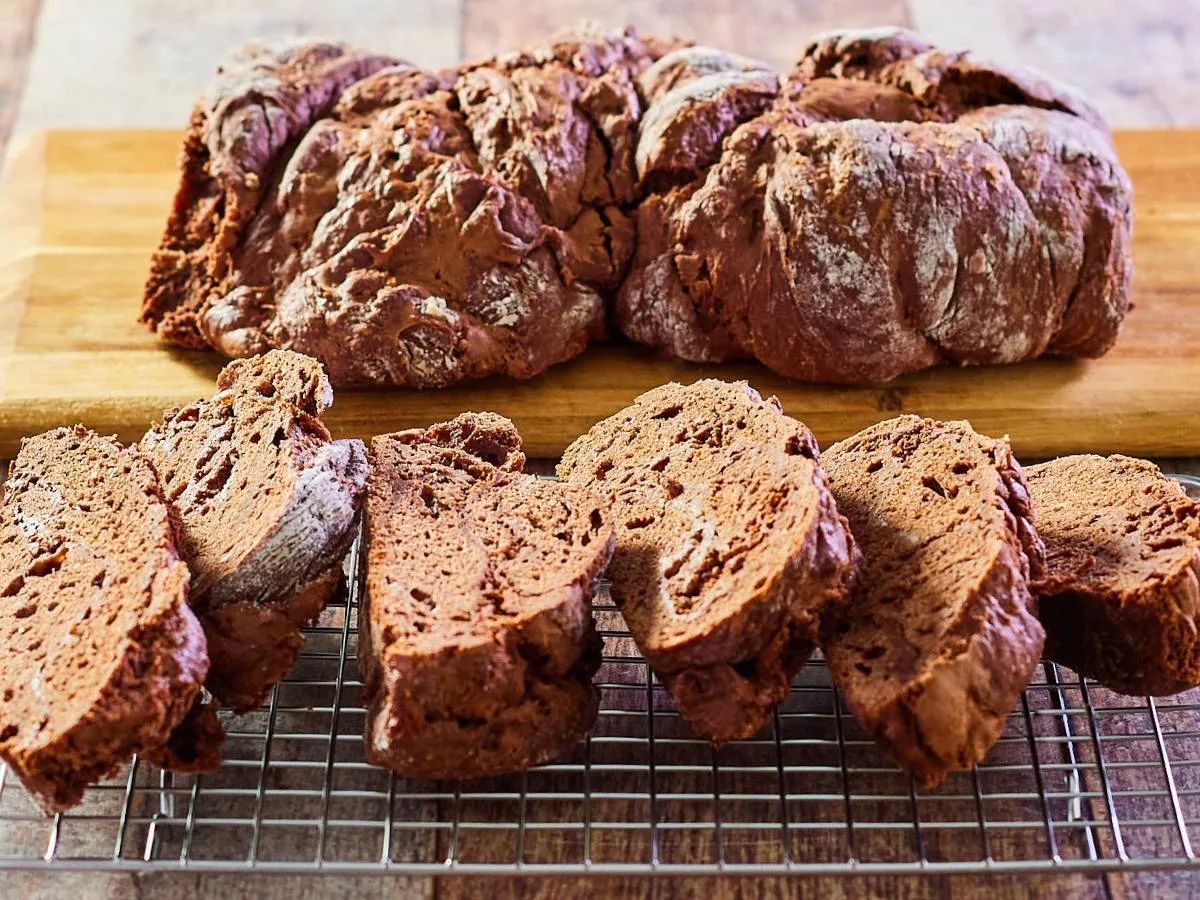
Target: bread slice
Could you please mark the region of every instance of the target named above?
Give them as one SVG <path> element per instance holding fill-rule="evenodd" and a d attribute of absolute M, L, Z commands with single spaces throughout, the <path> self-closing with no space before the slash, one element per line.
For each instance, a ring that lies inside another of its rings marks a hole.
<path fill-rule="evenodd" d="M 568 448 L 557 470 L 561 478 L 604 492 L 613 506 L 618 542 L 609 571 L 612 593 L 640 650 L 695 732 L 716 745 L 754 734 L 789 690 L 791 679 L 815 647 L 820 617 L 844 598 L 853 555 L 853 540 L 829 492 L 812 435 L 804 425 L 782 414 L 776 399 L 764 400 L 746 384 L 706 380 L 687 386 L 670 383 L 638 397 L 631 406 L 594 426 Z"/>
<path fill-rule="evenodd" d="M 1029 468 L 1029 487 L 1047 552 L 1045 572 L 1034 584 L 1047 637 L 1045 655 L 1121 693 L 1137 695 L 1169 695 L 1200 684 L 1200 640 L 1196 621 L 1200 613 L 1200 506 L 1152 463 L 1123 456 L 1069 456 Z"/>
<path fill-rule="evenodd" d="M 177 554 L 168 508 L 153 469 L 142 453 L 80 427 L 60 428 L 24 441 L 5 486 L 0 513 L 0 716 L 0 755 L 47 814 L 65 810 L 80 800 L 87 785 L 115 771 L 130 755 L 160 748 L 188 712 L 208 670 L 204 633 L 188 605 L 189 571 Z"/>
<path fill-rule="evenodd" d="M 220 704 L 242 712 L 260 705 L 271 687 L 291 669 L 304 643 L 300 628 L 316 618 L 339 583 L 344 556 L 353 539 L 366 478 L 366 450 L 359 441 L 334 441 L 318 418 L 332 403 L 332 393 L 319 362 L 289 351 L 272 351 L 262 356 L 233 362 L 220 373 L 215 396 L 171 411 L 140 442 L 157 468 L 180 525 L 180 548 L 193 573 L 192 601 L 206 632 L 212 665 L 206 685 Z"/>
<path fill-rule="evenodd" d="M 852 596 L 823 626 L 823 648 L 834 683 L 861 724 L 921 785 L 934 786 L 952 769 L 966 769 L 983 758 L 1002 732 L 1004 721 L 1040 660 L 1044 638 L 1029 585 L 1030 574 L 1039 572 L 1044 552 L 1036 533 L 1023 473 L 1007 442 L 977 435 L 966 422 L 944 423 L 909 415 L 877 424 L 827 449 L 823 459 L 839 509 L 848 519 L 863 556 Z"/>
<path fill-rule="evenodd" d="M 366 749 L 368 760 L 408 777 L 439 779 L 480 777 L 518 771 L 559 755 L 588 733 L 598 711 L 598 692 L 590 681 L 600 663 L 600 646 L 589 606 L 596 578 L 612 553 L 613 533 L 607 509 L 589 490 L 523 475 L 519 436 L 509 421 L 496 415 L 468 413 L 443 426 L 379 436 L 372 441 L 365 518 L 365 586 L 359 620 L 359 655 L 367 710 Z"/>

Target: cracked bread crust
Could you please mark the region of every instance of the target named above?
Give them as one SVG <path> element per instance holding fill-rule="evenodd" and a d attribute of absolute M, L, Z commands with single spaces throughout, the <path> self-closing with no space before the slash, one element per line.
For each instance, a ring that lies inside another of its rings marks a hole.
<path fill-rule="evenodd" d="M 154 753 L 186 716 L 209 668 L 204 634 L 188 604 L 189 571 L 177 554 L 169 510 L 152 466 L 144 455 L 76 425 L 24 440 L 5 486 L 0 515 L 0 683 L 0 754 L 47 815 L 78 804 L 87 785 L 117 770 L 134 753 Z"/>
<path fill-rule="evenodd" d="M 284 346 L 321 358 L 335 383 L 437 387 L 498 373 L 525 379 L 578 354 L 606 333 L 606 303 L 625 336 L 688 360 L 756 359 L 790 378 L 849 383 L 880 381 L 940 363 L 1007 363 L 1049 354 L 1095 358 L 1112 347 L 1129 304 L 1132 191 L 1101 115 L 1073 90 L 1024 70 L 999 67 L 966 53 L 945 52 L 898 28 L 819 35 L 783 77 L 757 61 L 709 48 L 638 36 L 631 29 L 606 34 L 589 32 L 438 73 L 341 45 L 310 42 L 278 50 L 249 44 L 227 61 L 192 115 L 184 145 L 181 185 L 145 287 L 141 319 L 167 341 L 241 357 Z"/>
<path fill-rule="evenodd" d="M 818 382 L 877 382 L 939 363 L 1004 364 L 1049 353 L 1094 358 L 1111 348 L 1127 308 L 1131 275 L 1131 188 L 1100 115 L 1072 91 L 1023 71 L 998 68 L 966 54 L 939 51 L 908 31 L 880 29 L 829 34 L 809 43 L 792 73 L 779 80 L 760 63 L 705 48 L 680 49 L 662 57 L 640 77 L 647 104 L 636 155 L 645 194 L 638 207 L 636 257 L 616 303 L 615 319 L 626 336 L 686 359 L 704 361 L 755 358 L 784 375 Z"/>
<path fill-rule="evenodd" d="M 364 589 L 360 619 L 359 658 L 364 681 L 367 759 L 407 777 L 438 779 L 474 778 L 520 771 L 562 754 L 586 734 L 596 717 L 599 695 L 591 680 L 600 663 L 601 644 L 589 609 L 595 581 L 612 552 L 613 537 L 607 509 L 589 490 L 523 475 L 519 438 L 511 422 L 496 415 L 467 413 L 444 425 L 376 437 L 372 442 L 364 531 Z"/>
<path fill-rule="evenodd" d="M 276 52 L 251 44 L 227 63 L 193 114 L 184 148 L 182 185 L 146 285 L 141 318 L 165 340 L 240 357 L 283 346 L 321 359 L 335 384 L 389 384 L 432 388 L 497 373 L 525 379 L 577 354 L 605 333 L 603 292 L 616 289 L 632 254 L 633 226 L 624 210 L 635 198 L 633 150 L 640 106 L 633 78 L 664 49 L 629 32 L 588 33 L 447 72 L 427 73 L 403 62 L 331 44 L 304 44 Z"/>
<path fill-rule="evenodd" d="M 965 422 L 940 423 L 910 415 L 880 423 L 826 449 L 824 460 L 832 491 L 863 553 L 850 600 L 823 623 L 822 646 L 834 682 L 859 722 L 910 775 L 926 788 L 938 784 L 948 771 L 966 769 L 982 759 L 1001 734 L 1005 719 L 1041 658 L 1044 636 L 1028 581 L 1041 574 L 1044 556 L 1022 470 L 1006 442 L 977 435 Z"/>
<path fill-rule="evenodd" d="M 1109 457 L 1080 454 L 1029 467 L 1029 491 L 1038 514 L 1038 529 L 1047 547 L 1046 569 L 1033 585 L 1039 597 L 1039 614 L 1047 635 L 1046 656 L 1121 693 L 1140 696 L 1173 694 L 1200 684 L 1200 637 L 1196 629 L 1200 610 L 1200 506 L 1150 462 L 1118 455 Z"/>
<path fill-rule="evenodd" d="M 397 60 L 335 44 L 300 44 L 277 51 L 253 41 L 235 51 L 219 70 L 191 115 L 181 154 L 181 179 L 160 247 L 153 256 L 140 317 L 165 340 L 192 349 L 210 346 L 202 326 L 210 296 L 229 279 L 236 265 L 231 252 L 255 216 L 272 181 L 271 168 L 276 156 L 307 130 L 347 87 L 377 71 L 400 64 Z"/>
<path fill-rule="evenodd" d="M 744 382 L 730 383 L 708 380 L 685 386 L 670 383 L 641 396 L 630 407 L 601 422 L 568 448 L 558 468 L 559 477 L 604 492 L 613 506 L 618 544 L 608 571 L 614 597 L 637 644 L 695 732 L 717 745 L 752 734 L 761 727 L 816 643 L 820 617 L 844 599 L 855 545 L 826 485 L 815 441 L 806 427 L 782 414 L 776 399 L 764 400 Z"/>
<path fill-rule="evenodd" d="M 220 704 L 243 712 L 260 705 L 270 688 L 292 667 L 304 642 L 300 629 L 315 620 L 338 584 L 343 559 L 352 541 L 366 477 L 365 449 L 358 441 L 333 441 L 318 417 L 333 401 L 329 384 L 316 361 L 288 351 L 272 351 L 264 356 L 231 363 L 219 376 L 216 395 L 170 412 L 142 438 L 141 448 L 154 461 L 180 525 L 180 547 L 194 574 L 192 601 L 206 632 L 212 664 L 206 685 Z"/>

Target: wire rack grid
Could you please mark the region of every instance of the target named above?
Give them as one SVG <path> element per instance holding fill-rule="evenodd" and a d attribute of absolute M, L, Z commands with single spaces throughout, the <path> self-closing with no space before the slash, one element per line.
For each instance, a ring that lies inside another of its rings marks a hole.
<path fill-rule="evenodd" d="M 920 791 L 883 756 L 846 712 L 819 657 L 805 667 L 762 733 L 717 751 L 691 736 L 638 653 L 604 589 L 593 606 L 605 643 L 601 711 L 592 735 L 561 759 L 517 776 L 459 783 L 410 782 L 364 762 L 356 651 L 357 583 L 353 578 L 345 602 L 326 610 L 295 669 L 256 713 L 230 718 L 222 768 L 200 776 L 171 775 L 135 758 L 120 775 L 90 789 L 80 807 L 51 819 L 41 816 L 9 771 L 0 779 L 0 868 L 464 874 L 711 873 L 802 874 L 872 874 L 1042 872 L 1200 868 L 1200 690 L 1160 700 L 1117 696 L 1048 662 L 1007 719 L 1005 732 L 984 762 L 930 792 Z M 346 571 L 358 571 L 355 548 Z"/>

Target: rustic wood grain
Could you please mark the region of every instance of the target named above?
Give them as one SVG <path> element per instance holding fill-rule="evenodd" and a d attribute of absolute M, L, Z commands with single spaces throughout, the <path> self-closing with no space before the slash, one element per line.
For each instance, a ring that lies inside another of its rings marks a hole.
<path fill-rule="evenodd" d="M 1195 99 L 1200 86 L 1200 62 L 1195 49 L 1200 45 L 1200 4 L 1193 0 L 1090 0 L 972 0 L 909 0 L 912 24 L 928 38 L 947 47 L 965 47 L 1003 61 L 1033 66 L 1077 85 L 1119 127 L 1171 126 L 1200 124 L 1200 105 Z"/>
<path fill-rule="evenodd" d="M 55 127 L 181 127 L 222 57 L 245 40 L 287 41 L 303 37 L 322 37 L 347 41 L 434 67 L 453 64 L 459 55 L 459 0 L 427 0 L 417 3 L 378 3 L 371 0 L 257 0 L 248 3 L 235 0 L 103 0 L 44 0 L 18 128 L 23 131 Z"/>
<path fill-rule="evenodd" d="M 764 392 L 778 393 L 788 411 L 806 421 L 824 444 L 905 409 L 945 418 L 969 418 L 983 433 L 1010 434 L 1018 453 L 1033 457 L 1085 450 L 1157 455 L 1200 453 L 1195 415 L 1200 403 L 1200 167 L 1200 134 L 1181 132 L 1138 132 L 1119 135 L 1119 149 L 1137 188 L 1135 308 L 1115 351 L 1095 362 L 1048 360 L 1014 366 L 929 370 L 884 386 L 836 388 L 790 382 L 756 365 L 700 366 L 653 358 L 646 350 L 616 341 L 527 382 L 494 379 L 439 391 L 341 391 L 328 421 L 342 435 L 361 436 L 446 419 L 464 409 L 492 408 L 516 420 L 533 455 L 552 456 L 591 425 L 657 384 L 706 376 L 747 379 Z M 135 321 L 148 255 L 157 240 L 174 187 L 178 135 L 170 132 L 54 132 L 25 142 L 13 156 L 0 208 L 0 455 L 12 453 L 19 437 L 74 420 L 128 439 L 138 436 L 162 408 L 207 394 L 222 360 L 214 353 L 173 351 L 162 346 Z"/>
<path fill-rule="evenodd" d="M 596 878 L 592 879 L 528 878 L 468 878 L 439 880 L 435 888 L 436 900 L 454 900 L 485 897 L 489 900 L 559 900 L 570 897 L 598 897 L 637 900 L 964 900 L 968 898 L 998 897 L 1007 900 L 1105 900 L 1104 884 L 1098 877 L 1064 876 L 919 877 L 811 877 L 796 878 L 712 877 Z"/>
<path fill-rule="evenodd" d="M 736 4 L 727 0 L 669 0 L 657 4 L 634 0 L 597 3 L 592 0 L 464 0 L 463 56 L 472 59 L 530 44 L 558 30 L 591 21 L 609 29 L 631 24 L 647 34 L 682 36 L 762 59 L 781 68 L 790 66 L 807 38 L 814 32 L 836 26 L 905 25 L 909 21 L 904 0 L 850 0 L 834 4 L 820 0 L 750 0 Z"/>
<path fill-rule="evenodd" d="M 4 0 L 3 10 L 0 14 L 0 161 L 4 158 L 6 145 L 16 116 L 25 79 L 25 74 L 33 44 L 32 37 L 41 0 Z"/>

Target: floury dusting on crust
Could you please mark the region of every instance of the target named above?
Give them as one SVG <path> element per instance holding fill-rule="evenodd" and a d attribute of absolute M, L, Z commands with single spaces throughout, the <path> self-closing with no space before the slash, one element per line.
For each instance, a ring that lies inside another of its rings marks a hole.
<path fill-rule="evenodd" d="M 220 373 L 215 396 L 170 412 L 144 436 L 141 445 L 160 471 L 165 492 L 178 519 L 181 550 L 193 573 L 192 602 L 208 635 L 212 666 L 207 687 L 222 705 L 241 711 L 258 705 L 272 685 L 289 670 L 304 643 L 300 629 L 317 616 L 338 585 L 342 559 L 353 537 L 367 474 L 365 447 L 358 441 L 333 441 L 319 418 L 334 401 L 329 382 L 318 362 L 289 351 L 272 351 L 262 356 L 233 362 Z"/>
<path fill-rule="evenodd" d="M 142 316 L 167 340 L 243 356 L 282 346 L 320 358 L 335 383 L 388 383 L 432 387 L 497 373 L 526 378 L 577 354 L 605 332 L 604 295 L 617 288 L 633 249 L 633 228 L 625 210 L 636 199 L 633 150 L 640 107 L 634 79 L 665 47 L 627 32 L 569 37 L 528 54 L 515 54 L 437 74 L 340 45 L 300 44 L 275 52 L 253 45 L 231 59 L 192 116 L 176 209 L 152 266 Z"/>
<path fill-rule="evenodd" d="M 729 78 L 701 104 L 690 100 L 694 85 L 711 83 L 718 64 L 706 53 L 701 67 L 677 51 L 662 58 L 643 76 L 643 83 L 659 83 L 657 69 L 672 72 L 668 88 L 650 99 L 638 153 L 672 159 L 672 178 L 648 181 L 638 217 L 638 251 L 615 308 L 618 323 L 628 336 L 688 359 L 713 361 L 754 356 L 783 374 L 810 380 L 844 382 L 884 380 L 940 362 L 971 364 L 1016 362 L 1048 352 L 1096 357 L 1110 349 L 1128 304 L 1130 189 L 1100 116 L 1074 93 L 1031 73 L 994 66 L 963 53 L 943 53 L 905 30 L 880 29 L 823 34 L 811 42 L 770 103 L 748 103 L 748 81 Z M 678 159 L 692 147 L 703 151 L 690 166 Z M 725 70 L 747 69 L 746 62 L 730 55 Z M 663 147 L 662 135 L 675 135 L 676 147 Z"/>
<path fill-rule="evenodd" d="M 824 33 L 805 45 L 793 69 L 781 75 L 748 57 L 620 32 L 574 34 L 535 48 L 436 73 L 342 45 L 303 43 L 280 49 L 248 44 L 224 66 L 191 117 L 175 207 L 148 277 L 141 316 L 164 340 L 244 357 L 280 346 L 320 358 L 335 383 L 438 387 L 496 374 L 527 379 L 582 352 L 615 324 L 628 338 L 689 361 L 756 359 L 782 374 L 807 380 L 852 383 L 881 381 L 933 365 L 1010 363 L 1047 354 L 1096 357 L 1112 348 L 1129 304 L 1131 189 L 1101 115 L 1075 91 L 1035 73 L 932 47 L 909 30 L 882 28 Z"/>

